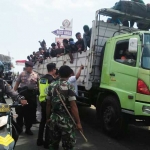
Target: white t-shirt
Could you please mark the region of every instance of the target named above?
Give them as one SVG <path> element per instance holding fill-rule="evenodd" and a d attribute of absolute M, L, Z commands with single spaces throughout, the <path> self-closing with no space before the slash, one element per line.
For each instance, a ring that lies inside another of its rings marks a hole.
<path fill-rule="evenodd" d="M 78 92 L 77 81 L 76 76 L 71 76 L 68 80 L 69 83 L 74 86 L 76 94 L 78 97 Z"/>

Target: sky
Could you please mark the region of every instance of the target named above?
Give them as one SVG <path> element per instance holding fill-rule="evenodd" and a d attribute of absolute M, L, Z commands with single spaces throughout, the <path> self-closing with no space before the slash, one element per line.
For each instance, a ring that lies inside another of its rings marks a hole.
<path fill-rule="evenodd" d="M 50 32 L 60 28 L 62 21 L 66 19 L 70 20 L 73 19 L 73 37 L 75 40 L 75 32 L 79 32 L 83 33 L 83 25 L 87 25 L 92 26 L 92 20 L 94 20 L 96 10 L 103 8 L 109 8 L 113 6 L 117 0 L 0 0 L 0 54 L 8 55 L 8 52 L 13 59 L 14 66 L 16 60 L 25 60 L 27 56 L 33 52 L 33 51 L 37 51 L 40 46 L 38 42 L 39 40 L 42 41 L 43 39 L 46 41 L 47 47 L 50 47 L 51 43 L 55 41 L 55 35 Z M 15 66 L 15 71 L 22 71 L 22 66 Z M 148 3 L 149 0 L 146 0 L 143 2 Z"/>

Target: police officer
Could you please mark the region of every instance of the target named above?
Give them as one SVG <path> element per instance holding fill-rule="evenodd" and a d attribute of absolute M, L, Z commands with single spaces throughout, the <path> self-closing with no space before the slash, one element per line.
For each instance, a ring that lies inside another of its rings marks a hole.
<path fill-rule="evenodd" d="M 47 66 L 47 68 L 48 74 L 44 75 L 41 79 L 40 77 L 39 84 L 39 93 L 40 91 L 39 99 L 41 107 L 41 111 L 42 115 L 40 116 L 42 116 L 39 128 L 37 143 L 38 146 L 44 145 L 44 148 L 49 148 L 49 130 L 47 126 L 46 125 L 45 136 L 45 141 L 43 141 L 43 135 L 46 122 L 46 98 L 47 94 L 46 96 L 46 90 L 45 92 L 46 88 L 55 80 L 54 76 L 55 78 L 56 68 L 56 64 L 54 63 L 49 63 Z"/>
<path fill-rule="evenodd" d="M 23 128 L 23 124 L 25 123 L 26 130 L 25 133 L 29 135 L 33 135 L 33 132 L 29 129 L 32 127 L 33 117 L 35 120 L 36 116 L 36 104 L 37 86 L 39 77 L 37 73 L 33 72 L 33 63 L 29 61 L 26 61 L 25 64 L 26 69 L 20 74 L 16 82 L 14 89 L 16 92 L 17 88 L 19 92 L 22 92 L 23 97 L 24 96 L 27 99 L 28 105 L 27 105 L 24 107 L 17 107 L 16 110 L 17 115 L 18 113 L 17 121 L 18 125 L 22 128 Z M 28 88 L 25 90 L 26 86 Z M 24 118 L 24 123 L 23 121 Z"/>
<path fill-rule="evenodd" d="M 50 85 L 48 88 L 47 105 L 47 124 L 50 120 L 50 123 L 51 137 L 50 150 L 58 150 L 59 146 L 60 138 L 62 141 L 62 146 L 64 150 L 73 150 L 74 145 L 76 141 L 75 139 L 74 126 L 73 122 L 70 118 L 65 109 L 59 98 L 58 93 L 57 95 L 56 89 L 58 90 L 61 95 L 62 98 L 68 109 L 74 118 L 76 122 L 77 126 L 76 125 L 77 129 L 78 129 L 82 131 L 82 127 L 80 122 L 79 113 L 78 115 L 78 110 L 75 100 L 76 102 L 76 95 L 73 86 L 67 82 L 72 72 L 71 68 L 68 66 L 62 66 L 61 68 L 60 66 L 59 73 L 60 78 L 59 80 L 52 83 Z M 51 116 L 50 114 L 51 112 Z"/>

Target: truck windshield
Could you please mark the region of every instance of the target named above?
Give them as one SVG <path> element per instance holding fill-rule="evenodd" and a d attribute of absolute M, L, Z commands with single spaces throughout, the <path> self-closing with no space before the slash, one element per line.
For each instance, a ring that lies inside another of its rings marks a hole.
<path fill-rule="evenodd" d="M 142 56 L 141 60 L 141 64 L 142 68 L 150 70 L 150 34 L 144 34 L 144 44 Z"/>

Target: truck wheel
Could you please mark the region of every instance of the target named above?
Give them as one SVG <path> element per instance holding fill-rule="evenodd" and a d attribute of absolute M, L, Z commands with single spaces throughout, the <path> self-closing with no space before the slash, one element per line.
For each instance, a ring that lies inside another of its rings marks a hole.
<path fill-rule="evenodd" d="M 122 124 L 122 118 L 120 105 L 116 97 L 114 96 L 109 96 L 105 98 L 102 103 L 101 106 L 96 106 L 100 108 L 99 110 L 98 108 L 98 113 L 100 120 L 102 128 L 106 133 L 113 137 L 117 137 L 120 133 Z"/>

